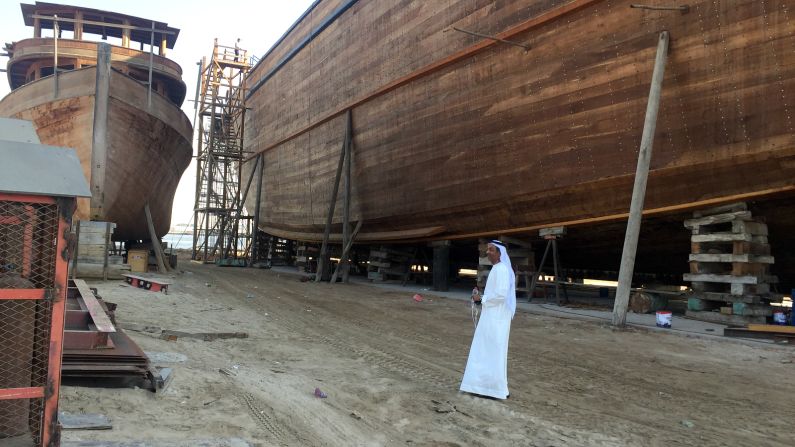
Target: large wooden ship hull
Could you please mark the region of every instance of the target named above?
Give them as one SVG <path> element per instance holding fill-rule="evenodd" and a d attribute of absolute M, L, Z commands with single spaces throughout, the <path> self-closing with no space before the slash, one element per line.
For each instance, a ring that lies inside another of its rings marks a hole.
<path fill-rule="evenodd" d="M 795 8 L 787 0 L 692 1 L 686 11 L 630 8 L 634 0 L 534 0 L 422 2 L 353 0 L 324 0 L 316 2 L 249 74 L 245 139 L 248 150 L 264 155 L 260 228 L 277 236 L 318 241 L 322 235 L 345 129 L 345 111 L 353 111 L 352 221 L 365 221 L 358 240 L 459 239 L 501 234 L 526 233 L 545 226 L 570 226 L 569 263 L 615 267 L 630 201 L 658 37 L 665 30 L 671 37 L 646 198 L 645 215 L 658 219 L 644 228 L 638 259 L 672 270 L 686 270 L 689 232 L 680 223 L 690 210 L 731 201 L 750 201 L 769 216 L 773 247 L 791 247 L 793 215 L 786 210 L 795 190 Z M 499 37 L 529 46 L 527 50 L 457 30 Z M 333 231 L 339 233 L 342 207 L 340 195 Z M 604 248 L 602 259 L 587 247 Z M 650 6 L 670 6 L 671 2 L 650 1 Z M 672 268 L 668 252 L 678 256 Z"/>
<path fill-rule="evenodd" d="M 192 128 L 188 119 L 178 107 L 156 93 L 152 95 L 152 106 L 148 107 L 146 86 L 111 68 L 100 77 L 104 82 L 97 82 L 97 67 L 89 67 L 58 74 L 57 95 L 53 75 L 27 84 L 13 91 L 0 102 L 0 116 L 32 120 L 43 144 L 75 148 L 92 189 L 92 199 L 79 199 L 77 217 L 84 219 L 116 222 L 117 226 L 113 237 L 118 240 L 150 239 L 143 205 L 149 204 L 156 233 L 161 237 L 168 232 L 175 190 L 182 174 L 189 164 L 192 152 L 191 143 Z"/>

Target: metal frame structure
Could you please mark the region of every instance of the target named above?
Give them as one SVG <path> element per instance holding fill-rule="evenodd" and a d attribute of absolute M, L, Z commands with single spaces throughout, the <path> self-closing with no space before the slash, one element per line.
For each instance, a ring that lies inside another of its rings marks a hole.
<path fill-rule="evenodd" d="M 192 259 L 219 263 L 233 259 L 245 260 L 250 250 L 252 241 L 253 216 L 249 215 L 243 206 L 251 178 L 243 190 L 241 179 L 241 166 L 246 155 L 243 150 L 243 127 L 245 115 L 245 79 L 250 67 L 246 53 L 236 45 L 232 47 L 219 45 L 216 39 L 211 60 L 207 63 L 206 58 L 201 61 L 200 86 L 197 92 L 196 104 L 198 117 L 197 168 Z"/>
<path fill-rule="evenodd" d="M 76 204 L 74 199 L 32 195 L 0 193 L 0 230 L 4 236 L 0 242 L 0 260 L 3 264 L 0 282 L 0 376 L 0 440 L 29 437 L 32 446 L 59 446 L 59 432 L 57 414 L 60 381 L 69 252 L 67 238 Z"/>

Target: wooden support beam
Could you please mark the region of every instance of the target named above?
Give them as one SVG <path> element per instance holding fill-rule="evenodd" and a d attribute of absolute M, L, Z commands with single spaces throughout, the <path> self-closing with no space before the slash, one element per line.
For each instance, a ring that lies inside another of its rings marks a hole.
<path fill-rule="evenodd" d="M 346 122 L 346 143 L 344 147 L 345 155 L 345 164 L 344 168 L 345 174 L 345 186 L 343 204 L 343 247 L 347 246 L 351 243 L 350 234 L 350 213 L 351 191 L 351 164 L 352 142 L 352 111 L 348 112 Z M 347 258 L 345 263 L 347 266 Z"/>
<path fill-rule="evenodd" d="M 94 324 L 99 332 L 116 332 L 115 327 L 87 284 L 86 284 L 84 280 L 78 279 L 73 281 L 74 282 L 89 313 Z"/>
<path fill-rule="evenodd" d="M 162 250 L 162 246 L 155 230 L 148 202 L 147 202 L 144 207 L 147 222 L 148 230 L 150 234 L 150 238 L 157 262 L 159 273 L 167 273 L 168 271 L 164 261 L 164 256 Z"/>
<path fill-rule="evenodd" d="M 74 251 L 72 254 L 73 257 L 72 261 L 72 265 L 71 278 L 74 279 L 76 278 L 78 266 L 79 241 L 80 233 L 80 221 L 78 218 L 76 225 L 75 234 L 75 238 Z"/>
<path fill-rule="evenodd" d="M 630 295 L 640 228 L 641 223 L 650 163 L 658 113 L 669 42 L 669 34 L 666 30 L 659 35 L 657 51 L 640 147 L 633 191 L 619 274 L 619 282 L 615 298 L 612 324 L 619 327 L 626 326 L 626 314 Z"/>
<path fill-rule="evenodd" d="M 105 231 L 104 251 L 103 256 L 103 273 L 102 271 L 103 280 L 107 282 L 108 276 L 108 269 L 109 257 L 108 253 L 111 240 L 111 233 L 113 224 L 110 222 L 106 222 Z"/>
<path fill-rule="evenodd" d="M 345 135 L 336 173 L 332 193 L 330 198 L 329 205 L 320 254 L 317 261 L 317 269 L 315 281 L 320 282 L 325 274 L 326 276 L 329 266 L 329 238 L 339 187 L 340 180 L 346 153 L 346 147 L 349 143 L 350 135 L 349 133 L 350 129 L 349 125 L 351 113 L 349 109 L 346 124 Z"/>
<path fill-rule="evenodd" d="M 258 225 L 260 217 L 261 205 L 261 198 L 263 182 L 264 158 L 258 156 L 255 170 L 258 171 L 255 209 L 254 216 L 253 235 L 251 255 L 251 263 L 249 264 L 256 262 L 259 258 L 259 252 Z"/>
<path fill-rule="evenodd" d="M 357 234 L 358 234 L 363 224 L 363 220 L 359 220 L 352 232 L 349 240 L 345 245 L 339 262 L 331 278 L 330 283 L 335 284 L 340 272 L 342 275 L 342 283 L 348 283 L 349 263 L 349 257 L 351 249 Z"/>

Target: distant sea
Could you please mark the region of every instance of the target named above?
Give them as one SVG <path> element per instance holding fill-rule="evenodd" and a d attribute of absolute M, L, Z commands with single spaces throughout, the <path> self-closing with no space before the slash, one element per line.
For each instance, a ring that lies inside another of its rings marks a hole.
<path fill-rule="evenodd" d="M 192 249 L 193 242 L 192 238 L 193 238 L 192 234 L 174 233 L 169 233 L 164 236 L 162 240 L 168 243 L 168 248 L 185 249 Z"/>

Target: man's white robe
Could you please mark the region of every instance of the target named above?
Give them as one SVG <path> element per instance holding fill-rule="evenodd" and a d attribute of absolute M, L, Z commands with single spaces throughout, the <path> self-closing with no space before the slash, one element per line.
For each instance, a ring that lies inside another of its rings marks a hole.
<path fill-rule="evenodd" d="M 512 312 L 506 304 L 506 298 L 510 289 L 510 277 L 512 273 L 504 262 L 500 262 L 493 266 L 488 276 L 482 300 L 482 313 L 475 332 L 460 390 L 481 395 L 502 399 L 506 399 L 509 393 L 507 385 L 507 359 L 508 345 Z"/>

